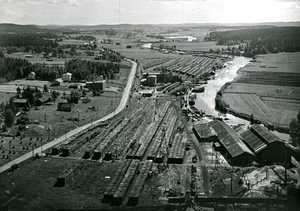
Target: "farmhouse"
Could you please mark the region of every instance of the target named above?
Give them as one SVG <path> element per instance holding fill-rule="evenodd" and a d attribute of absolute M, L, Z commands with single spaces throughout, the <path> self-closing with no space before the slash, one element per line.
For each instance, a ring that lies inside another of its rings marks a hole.
<path fill-rule="evenodd" d="M 246 145 L 243 141 L 241 141 L 239 137 L 234 130 L 225 123 L 221 121 L 216 120 L 209 123 L 213 128 L 216 132 L 218 137 L 218 142 L 220 145 L 220 150 L 219 150 L 228 160 L 232 165 L 241 166 L 246 166 L 250 164 L 251 164 L 254 159 L 254 155 L 251 151 Z"/>
<path fill-rule="evenodd" d="M 72 74 L 70 73 L 66 73 L 62 75 L 62 80 L 65 82 L 70 82 L 72 79 Z"/>
<path fill-rule="evenodd" d="M 34 72 L 30 72 L 27 79 L 30 80 L 35 80 L 36 78 L 36 73 Z"/>

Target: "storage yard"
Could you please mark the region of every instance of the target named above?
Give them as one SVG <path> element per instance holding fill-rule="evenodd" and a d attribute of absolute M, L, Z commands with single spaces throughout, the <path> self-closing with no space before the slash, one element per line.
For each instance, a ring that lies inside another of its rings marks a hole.
<path fill-rule="evenodd" d="M 252 69 L 248 67 L 241 69 L 237 78 L 231 83 L 224 86 L 219 94 L 227 112 L 251 120 L 251 122 L 234 124 L 230 123 L 231 117 L 214 110 L 209 114 L 202 105 L 195 105 L 198 97 L 203 93 L 207 94 L 207 84 L 226 68 L 229 75 L 231 56 L 202 51 L 199 42 L 187 43 L 178 38 L 183 50 L 145 49 L 140 45 L 144 42 L 135 42 L 121 38 L 110 40 L 97 40 L 98 45 L 115 49 L 127 58 L 122 57 L 121 71 L 113 79 L 84 81 L 76 83 L 71 82 L 71 74 L 63 74 L 61 83 L 50 88 L 63 94 L 58 101 L 75 90 L 74 86 L 78 86 L 78 91 L 89 87 L 88 93 L 79 98 L 79 103 L 70 108 L 70 112 L 60 112 L 58 104 L 42 105 L 27 112 L 31 121 L 26 130 L 31 132 L 17 136 L 4 134 L 0 143 L 0 166 L 18 159 L 22 155 L 32 151 L 32 155 L 25 162 L 12 164 L 9 169 L 0 173 L 0 209 L 15 210 L 40 210 L 83 209 L 120 210 L 124 209 L 141 210 L 151 206 L 150 210 L 160 207 L 165 210 L 173 206 L 178 210 L 199 206 L 201 210 L 236 210 L 252 210 L 264 205 L 273 210 L 284 210 L 287 200 L 287 186 L 296 184 L 299 180 L 294 176 L 297 169 L 294 160 L 295 150 L 289 142 L 278 137 L 270 129 L 286 127 L 299 109 L 299 78 L 296 71 L 269 71 Z M 25 87 L 29 80 L 17 80 L 2 85 L 4 93 L 8 88 L 15 93 L 17 85 Z M 43 88 L 43 81 L 32 80 L 39 90 Z M 45 149 L 42 148 L 58 139 L 52 139 L 59 136 L 61 141 Z M 128 58 L 134 58 L 133 66 L 129 74 Z M 75 40 L 67 39 L 61 44 L 82 43 Z M 80 129 L 70 136 L 64 132 Z M 214 41 L 206 44 L 216 47 Z M 61 108 L 69 109 L 66 102 Z M 97 93 L 93 93 L 93 89 L 102 89 Z M 87 84 L 86 88 L 79 88 L 83 84 Z"/>

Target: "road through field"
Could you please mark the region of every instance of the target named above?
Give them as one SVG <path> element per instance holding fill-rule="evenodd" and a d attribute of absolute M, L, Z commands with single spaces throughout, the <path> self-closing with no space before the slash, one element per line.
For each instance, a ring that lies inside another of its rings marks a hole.
<path fill-rule="evenodd" d="M 79 127 L 72 130 L 60 137 L 55 139 L 52 141 L 27 153 L 5 164 L 0 167 L 0 173 L 1 173 L 9 169 L 12 165 L 21 163 L 22 162 L 32 157 L 36 154 L 53 147 L 64 142 L 65 141 L 69 138 L 85 130 L 90 127 L 99 123 L 107 120 L 115 116 L 125 109 L 129 98 L 130 96 L 131 87 L 132 87 L 137 69 L 137 63 L 133 61 L 128 59 L 127 61 L 131 62 L 132 64 L 131 72 L 130 72 L 126 86 L 124 89 L 122 97 L 120 102 L 117 108 L 111 113 L 95 121 Z"/>

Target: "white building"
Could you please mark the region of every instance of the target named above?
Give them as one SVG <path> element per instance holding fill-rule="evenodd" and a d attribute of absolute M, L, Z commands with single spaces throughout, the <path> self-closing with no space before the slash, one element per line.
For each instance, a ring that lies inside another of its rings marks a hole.
<path fill-rule="evenodd" d="M 36 77 L 36 73 L 34 72 L 30 72 L 28 76 L 28 80 L 35 80 Z"/>
<path fill-rule="evenodd" d="M 70 82 L 72 79 L 72 74 L 68 72 L 62 75 L 62 80 L 65 82 Z"/>

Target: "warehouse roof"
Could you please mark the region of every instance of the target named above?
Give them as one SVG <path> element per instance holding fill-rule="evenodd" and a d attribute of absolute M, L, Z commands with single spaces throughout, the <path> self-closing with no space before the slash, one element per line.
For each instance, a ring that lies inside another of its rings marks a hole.
<path fill-rule="evenodd" d="M 253 154 L 250 150 L 246 145 L 245 143 L 241 141 L 239 137 L 235 131 L 225 123 L 221 121 L 216 120 L 209 123 L 213 127 L 217 134 L 220 142 L 226 149 L 231 156 L 231 157 L 235 157 L 240 155 L 244 153 L 247 153 L 253 155 Z"/>
<path fill-rule="evenodd" d="M 268 143 L 276 142 L 277 141 L 281 141 L 280 139 L 268 130 L 268 129 L 261 125 L 256 124 L 251 127 L 251 130 L 264 141 Z"/>
<path fill-rule="evenodd" d="M 211 127 L 210 127 L 208 123 L 203 123 L 205 124 L 198 124 L 194 125 L 194 129 L 197 133 L 197 135 L 201 138 L 208 138 L 213 136 L 217 136 L 217 134 L 213 128 Z"/>
<path fill-rule="evenodd" d="M 240 134 L 241 138 L 251 149 L 253 151 L 256 153 L 257 153 L 263 149 L 268 145 L 266 144 L 258 137 L 251 131 L 249 130 L 246 131 Z"/>

